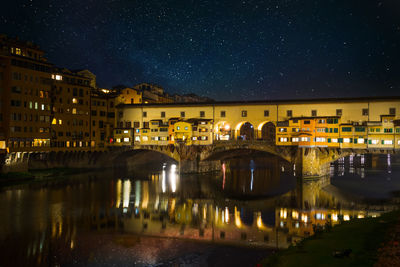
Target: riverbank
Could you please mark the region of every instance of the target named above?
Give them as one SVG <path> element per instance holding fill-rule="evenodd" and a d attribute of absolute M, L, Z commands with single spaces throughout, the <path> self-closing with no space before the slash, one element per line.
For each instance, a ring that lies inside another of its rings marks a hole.
<path fill-rule="evenodd" d="M 16 172 L 0 173 L 0 187 L 5 186 L 42 181 L 50 179 L 54 179 L 56 177 L 64 176 L 82 173 L 93 171 L 93 169 L 85 168 L 50 168 L 52 169 L 47 169 L 31 170 L 27 172 Z"/>
<path fill-rule="evenodd" d="M 400 211 L 394 211 L 375 218 L 355 219 L 336 226 L 329 231 L 318 234 L 304 240 L 295 247 L 291 247 L 285 250 L 281 251 L 262 262 L 262 266 L 294 266 L 298 267 L 307 266 L 362 266 L 372 266 L 377 262 L 382 250 L 380 248 L 390 241 L 390 229 L 392 229 L 399 223 Z"/>

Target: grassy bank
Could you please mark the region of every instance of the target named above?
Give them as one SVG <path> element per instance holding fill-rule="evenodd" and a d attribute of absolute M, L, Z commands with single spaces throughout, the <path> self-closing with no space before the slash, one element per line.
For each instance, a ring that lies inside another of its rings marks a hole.
<path fill-rule="evenodd" d="M 18 184 L 35 182 L 49 179 L 53 179 L 55 177 L 59 177 L 93 171 L 93 169 L 89 169 L 67 168 L 53 168 L 49 169 L 45 169 L 31 170 L 27 172 L 18 172 L 0 173 L 0 186 L 4 186 Z"/>
<path fill-rule="evenodd" d="M 262 266 L 294 266 L 298 267 L 307 266 L 371 266 L 377 261 L 377 250 L 388 237 L 387 230 L 391 228 L 397 222 L 400 215 L 400 211 L 394 211 L 383 215 L 377 218 L 372 218 L 358 219 L 343 223 L 335 227 L 330 232 L 324 232 L 304 240 L 297 247 L 291 247 L 286 250 L 281 251 L 262 262 Z M 343 252 L 352 250 L 347 257 Z M 335 252 L 343 254 L 334 256 Z"/>

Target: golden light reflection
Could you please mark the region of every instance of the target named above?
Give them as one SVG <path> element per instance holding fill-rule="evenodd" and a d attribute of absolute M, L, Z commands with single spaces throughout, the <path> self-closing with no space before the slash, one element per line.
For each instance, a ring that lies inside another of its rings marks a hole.
<path fill-rule="evenodd" d="M 239 228 L 240 228 L 242 224 L 241 225 L 240 213 L 237 209 L 237 208 L 235 205 L 234 209 L 235 225 Z"/>
<path fill-rule="evenodd" d="M 118 179 L 117 183 L 116 184 L 116 208 L 119 208 L 121 203 L 121 193 L 122 183 L 121 179 Z"/>
<path fill-rule="evenodd" d="M 333 213 L 331 216 L 332 220 L 336 222 L 337 220 L 338 222 L 338 214 L 337 213 Z"/>
<path fill-rule="evenodd" d="M 258 212 L 257 215 L 257 226 L 259 229 L 263 228 L 263 225 L 261 216 L 261 212 Z"/>
<path fill-rule="evenodd" d="M 301 220 L 305 223 L 309 222 L 308 221 L 308 217 L 307 214 L 302 214 L 301 216 Z"/>
<path fill-rule="evenodd" d="M 298 219 L 299 217 L 299 213 L 297 211 L 293 210 L 292 213 L 292 218 L 294 219 Z"/>
<path fill-rule="evenodd" d="M 225 207 L 225 222 L 228 223 L 229 223 L 229 211 L 228 207 Z"/>
<path fill-rule="evenodd" d="M 350 220 L 350 216 L 347 214 L 346 213 L 343 217 L 344 222 L 345 221 L 349 221 Z"/>
<path fill-rule="evenodd" d="M 123 208 L 128 208 L 129 206 L 130 198 L 131 188 L 131 184 L 130 180 L 125 180 L 123 184 Z"/>
<path fill-rule="evenodd" d="M 142 200 L 142 208 L 145 209 L 147 208 L 149 200 L 149 185 L 148 181 L 144 181 L 143 183 L 143 187 L 142 194 L 143 195 Z"/>
<path fill-rule="evenodd" d="M 282 218 L 286 219 L 287 217 L 287 209 L 280 209 L 280 218 Z"/>

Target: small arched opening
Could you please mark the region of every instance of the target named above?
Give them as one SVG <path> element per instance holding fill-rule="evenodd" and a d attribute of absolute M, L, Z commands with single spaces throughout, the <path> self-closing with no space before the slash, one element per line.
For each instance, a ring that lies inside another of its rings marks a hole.
<path fill-rule="evenodd" d="M 271 122 L 267 122 L 260 124 L 258 128 L 258 138 L 267 142 L 273 144 L 275 143 L 276 129 L 275 124 Z"/>
<path fill-rule="evenodd" d="M 248 122 L 244 122 L 240 127 L 237 137 L 238 140 L 254 140 L 255 136 L 254 131 L 254 126 L 250 123 Z"/>

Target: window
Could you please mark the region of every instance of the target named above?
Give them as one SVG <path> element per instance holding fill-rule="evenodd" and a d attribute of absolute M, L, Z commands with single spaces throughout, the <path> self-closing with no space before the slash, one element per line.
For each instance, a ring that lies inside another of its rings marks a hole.
<path fill-rule="evenodd" d="M 396 115 L 396 108 L 389 108 L 389 114 L 392 115 Z"/>
<path fill-rule="evenodd" d="M 241 115 L 243 117 L 247 117 L 247 111 L 246 110 L 242 110 Z"/>
<path fill-rule="evenodd" d="M 355 127 L 355 132 L 365 132 L 365 128 L 363 127 Z"/>
<path fill-rule="evenodd" d="M 336 115 L 338 116 L 342 116 L 342 109 L 336 109 Z"/>
<path fill-rule="evenodd" d="M 147 112 L 144 111 L 143 113 L 143 117 L 147 117 Z"/>
<path fill-rule="evenodd" d="M 287 117 L 292 117 L 292 110 L 287 110 Z"/>
<path fill-rule="evenodd" d="M 264 110 L 264 117 L 269 117 L 269 110 Z"/>
<path fill-rule="evenodd" d="M 391 128 L 384 128 L 384 132 L 387 133 L 393 133 L 393 129 Z"/>
<path fill-rule="evenodd" d="M 369 111 L 367 107 L 366 109 L 362 109 L 362 115 L 364 116 L 368 116 L 369 115 Z"/>
<path fill-rule="evenodd" d="M 357 141 L 358 144 L 364 144 L 364 141 L 366 141 L 362 138 L 358 138 Z"/>
<path fill-rule="evenodd" d="M 200 117 L 205 117 L 205 111 L 200 111 Z"/>
<path fill-rule="evenodd" d="M 164 118 L 165 118 L 165 112 L 163 110 L 161 113 L 161 117 Z"/>
<path fill-rule="evenodd" d="M 292 140 L 292 142 L 299 142 L 299 138 L 297 137 L 293 137 Z"/>
<path fill-rule="evenodd" d="M 352 132 L 352 127 L 342 127 L 342 132 Z"/>
<path fill-rule="evenodd" d="M 387 145 L 392 145 L 393 144 L 393 140 L 382 140 L 382 144 Z"/>
<path fill-rule="evenodd" d="M 352 143 L 352 138 L 343 138 L 343 142 L 346 143 Z"/>
<path fill-rule="evenodd" d="M 134 128 L 139 128 L 140 126 L 140 122 L 136 121 L 134 123 Z"/>
<path fill-rule="evenodd" d="M 326 142 L 326 138 L 322 137 L 316 137 L 316 142 Z"/>
<path fill-rule="evenodd" d="M 180 116 L 183 117 L 185 117 L 185 112 L 183 110 L 181 113 L 180 111 Z"/>
<path fill-rule="evenodd" d="M 287 128 L 279 128 L 279 132 L 287 132 Z"/>
<path fill-rule="evenodd" d="M 317 116 L 317 110 L 312 110 L 311 112 L 311 116 L 313 116 L 313 117 Z"/>
<path fill-rule="evenodd" d="M 288 138 L 286 137 L 283 137 L 279 138 L 279 141 L 282 142 L 287 142 L 288 140 Z"/>
<path fill-rule="evenodd" d="M 310 141 L 310 137 L 301 137 L 301 141 L 304 142 L 309 142 Z"/>
<path fill-rule="evenodd" d="M 226 117 L 226 112 L 225 111 L 221 111 L 220 113 L 220 117 Z"/>

